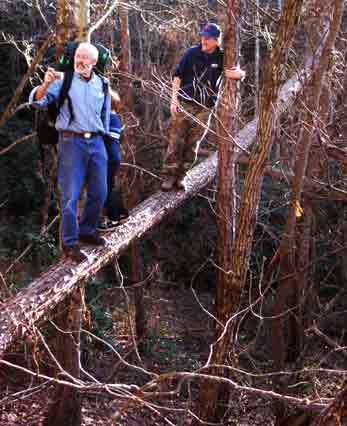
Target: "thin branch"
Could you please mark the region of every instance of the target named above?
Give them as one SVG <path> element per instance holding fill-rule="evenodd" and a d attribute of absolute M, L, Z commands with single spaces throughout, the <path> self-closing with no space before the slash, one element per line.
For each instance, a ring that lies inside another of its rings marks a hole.
<path fill-rule="evenodd" d="M 0 271 L 0 276 L 1 282 L 2 284 L 4 289 L 8 296 L 12 296 L 12 293 L 8 287 L 5 279 L 2 273 Z"/>
<path fill-rule="evenodd" d="M 33 247 L 34 243 L 30 243 L 24 250 L 12 263 L 7 269 L 5 272 L 5 276 L 6 275 L 11 271 L 15 264 L 23 258 L 30 250 Z M 42 232 L 40 232 L 39 237 L 43 236 L 44 235 L 51 229 L 58 219 L 59 218 L 59 214 L 58 214 Z"/>
<path fill-rule="evenodd" d="M 13 113 L 16 104 L 29 78 L 33 73 L 36 67 L 41 61 L 53 37 L 53 32 L 50 32 L 48 35 L 46 40 L 40 48 L 26 73 L 22 78 L 18 86 L 17 87 L 13 96 L 1 117 L 0 118 L 0 127 L 2 127 L 11 116 Z"/>
<path fill-rule="evenodd" d="M 113 11 L 113 10 L 117 8 L 119 2 L 117 1 L 119 0 L 115 0 L 106 13 L 88 30 L 88 38 L 89 40 L 92 34 L 107 18 Z"/>
<path fill-rule="evenodd" d="M 14 142 L 8 146 L 4 148 L 0 151 L 0 156 L 6 153 L 18 145 L 28 141 L 32 139 L 36 136 L 36 132 L 34 132 L 19 139 Z"/>
<path fill-rule="evenodd" d="M 319 329 L 315 323 L 314 326 L 309 330 L 311 330 L 318 336 L 322 338 L 325 342 L 327 344 L 333 348 L 334 350 L 342 355 L 346 358 L 347 358 L 347 347 L 342 347 L 336 342 L 332 339 L 326 335 L 321 331 Z"/>

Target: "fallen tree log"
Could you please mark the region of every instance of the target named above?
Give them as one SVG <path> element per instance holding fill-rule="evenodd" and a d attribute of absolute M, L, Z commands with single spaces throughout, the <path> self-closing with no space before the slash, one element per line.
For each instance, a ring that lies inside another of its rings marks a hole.
<path fill-rule="evenodd" d="M 188 181 L 188 190 L 177 192 L 172 191 L 168 193 L 158 192 L 137 206 L 131 213 L 129 220 L 110 234 L 106 234 L 107 246 L 100 248 L 84 248 L 89 260 L 75 266 L 71 261 L 62 260 L 51 267 L 27 287 L 19 291 L 14 298 L 4 302 L 1 307 L 0 322 L 0 359 L 5 350 L 16 337 L 21 337 L 36 322 L 43 319 L 48 313 L 77 288 L 79 284 L 84 283 L 128 247 L 131 242 L 142 237 L 142 235 L 159 223 L 166 216 L 177 208 L 185 200 L 193 196 L 214 178 L 217 164 L 216 156 L 212 156 L 191 171 Z"/>
<path fill-rule="evenodd" d="M 69 261 L 60 261 L 51 267 L 27 287 L 19 291 L 15 297 L 6 301 L 1 305 L 0 322 L 0 359 L 3 355 L 5 350 L 16 338 L 21 337 L 36 323 L 43 320 L 52 310 L 81 284 L 86 282 L 113 259 L 120 255 L 129 245 L 133 241 L 140 238 L 157 224 L 161 222 L 165 216 L 174 211 L 186 200 L 192 197 L 205 187 L 215 178 L 217 167 L 217 154 L 212 154 L 209 158 L 192 169 L 187 176 L 187 190 L 178 192 L 174 191 L 167 193 L 158 192 L 137 206 L 132 212 L 128 221 L 106 236 L 107 242 L 106 247 L 94 249 L 85 248 L 89 260 L 75 266 Z M 284 84 L 281 90 L 275 107 L 278 114 L 284 113 L 302 87 L 302 76 L 297 75 Z M 245 126 L 238 134 L 235 141 L 238 147 L 235 154 L 235 162 L 239 159 L 242 153 L 247 153 L 248 149 L 255 140 L 257 124 L 257 118 Z"/>

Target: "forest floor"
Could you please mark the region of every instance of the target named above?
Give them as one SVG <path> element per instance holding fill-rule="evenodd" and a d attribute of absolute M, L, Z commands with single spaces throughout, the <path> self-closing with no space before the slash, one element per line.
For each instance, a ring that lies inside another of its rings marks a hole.
<path fill-rule="evenodd" d="M 96 333 L 108 342 L 113 344 L 128 363 L 139 366 L 152 373 L 159 374 L 176 371 L 193 371 L 204 365 L 208 357 L 210 344 L 213 340 L 213 320 L 206 311 L 213 312 L 212 292 L 205 290 L 198 293 L 199 301 L 190 288 L 175 285 L 155 283 L 146 287 L 144 294 L 145 308 L 147 320 L 147 334 L 141 348 L 141 362 L 135 355 L 131 331 L 134 327 L 134 293 L 132 289 L 123 290 L 112 287 L 105 288 L 101 295 L 90 299 L 90 307 L 92 314 L 91 332 L 102 328 L 102 333 Z M 196 394 L 196 383 L 188 387 L 185 383 L 178 396 L 168 397 L 158 396 L 143 404 L 120 399 L 105 391 L 96 393 L 88 392 L 83 393 L 82 404 L 83 426 L 101 425 L 106 426 L 170 425 L 181 426 L 189 424 L 188 403 L 189 397 Z M 53 386 L 35 379 L 30 382 L 27 375 L 12 370 L 0 372 L 0 426 L 41 426 L 48 404 L 53 396 Z M 87 343 L 88 350 L 84 352 L 84 364 L 89 373 L 102 383 L 119 383 L 141 386 L 150 381 L 151 377 L 125 364 L 110 350 L 104 344 L 94 341 Z M 227 426 L 274 426 L 274 419 L 271 400 L 245 394 L 235 390 L 231 395 L 228 413 L 223 424 Z M 294 392 L 300 388 L 306 396 L 318 395 L 328 397 L 333 397 L 342 378 L 332 373 L 329 377 L 316 375 L 312 384 L 307 377 L 301 376 L 295 382 Z M 317 337 L 315 346 L 307 345 L 308 366 L 322 366 L 321 362 L 329 351 L 329 362 L 322 365 L 326 367 L 340 369 L 347 366 L 347 358 L 338 354 L 331 355 L 331 349 Z M 261 363 L 265 366 L 268 355 L 265 351 L 261 354 L 261 344 L 256 351 L 260 352 L 256 363 L 253 354 L 240 359 L 240 368 L 250 368 L 254 362 L 253 372 L 258 371 Z M 243 378 L 237 375 L 233 378 L 241 384 L 271 389 L 271 382 L 264 379 L 251 382 L 250 378 Z M 23 347 L 9 357 L 12 362 L 20 359 L 19 363 L 28 368 L 31 358 L 30 354 L 23 356 Z M 43 372 L 49 372 L 49 360 L 42 354 Z M 265 328 L 257 335 L 261 342 L 267 338 Z M 287 388 L 286 393 L 293 392 Z M 169 389 L 160 389 L 161 392 Z"/>

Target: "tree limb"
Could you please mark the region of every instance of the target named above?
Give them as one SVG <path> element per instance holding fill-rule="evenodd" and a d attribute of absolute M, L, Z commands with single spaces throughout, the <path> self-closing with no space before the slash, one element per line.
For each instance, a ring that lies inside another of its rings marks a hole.
<path fill-rule="evenodd" d="M 38 63 L 40 63 L 53 37 L 53 33 L 51 31 L 48 35 L 46 40 L 40 48 L 26 73 L 22 78 L 12 98 L 4 112 L 0 118 L 0 127 L 2 127 L 11 116 L 20 95 L 21 95 L 24 88 L 29 78 L 34 71 Z"/>

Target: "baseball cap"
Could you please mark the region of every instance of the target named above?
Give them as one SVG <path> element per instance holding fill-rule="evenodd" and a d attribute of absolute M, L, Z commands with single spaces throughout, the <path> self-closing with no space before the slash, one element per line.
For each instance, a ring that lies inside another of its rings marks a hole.
<path fill-rule="evenodd" d="M 221 30 L 220 32 L 220 28 L 217 24 L 213 23 L 207 23 L 202 29 L 199 34 L 200 36 L 212 38 L 217 38 L 220 36 Z"/>

